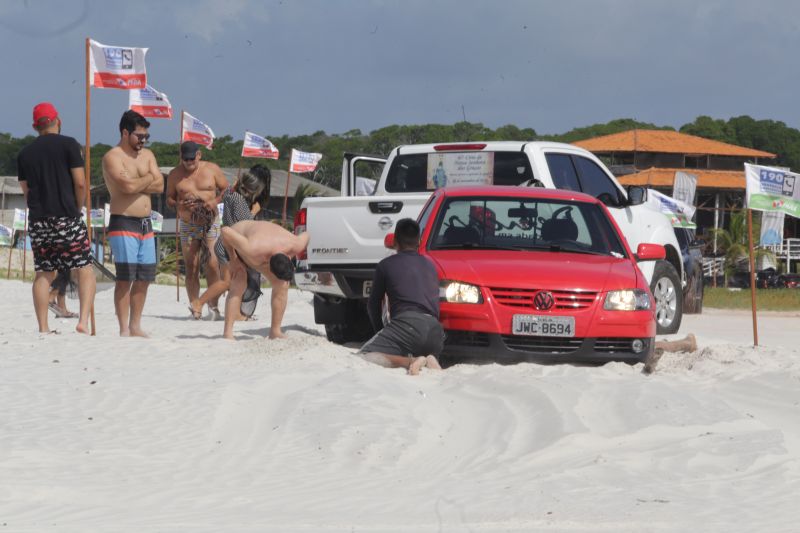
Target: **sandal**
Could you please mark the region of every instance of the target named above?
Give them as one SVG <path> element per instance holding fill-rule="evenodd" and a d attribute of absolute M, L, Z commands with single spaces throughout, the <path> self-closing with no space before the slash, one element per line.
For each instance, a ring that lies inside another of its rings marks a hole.
<path fill-rule="evenodd" d="M 197 311 L 190 305 L 188 305 L 188 309 L 190 310 L 191 315 L 194 320 L 200 320 L 202 317 L 202 311 Z"/>
<path fill-rule="evenodd" d="M 47 307 L 54 313 L 56 318 L 77 318 L 79 315 L 73 312 L 63 310 L 58 304 L 54 302 L 50 302 Z"/>

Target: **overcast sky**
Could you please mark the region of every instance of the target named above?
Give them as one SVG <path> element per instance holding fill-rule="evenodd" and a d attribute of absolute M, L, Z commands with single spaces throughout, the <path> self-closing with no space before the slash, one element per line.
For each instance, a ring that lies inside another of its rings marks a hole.
<path fill-rule="evenodd" d="M 315 132 L 341 133 L 357 128 L 365 133 L 390 124 L 453 123 L 465 119 L 495 128 L 507 124 L 533 128 L 539 133 L 562 133 L 576 127 L 627 117 L 677 128 L 702 114 L 724 119 L 745 114 L 758 119 L 776 119 L 800 129 L 800 2 L 735 0 L 438 1 L 434 0 L 194 0 L 188 1 L 0 0 L 0 67 L 3 73 L 0 131 L 20 136 L 31 132 L 31 109 L 38 101 L 53 101 L 63 117 L 64 133 L 85 139 L 84 40 L 88 36 L 104 44 L 147 47 L 148 83 L 167 94 L 178 114 L 182 108 L 209 124 L 218 136 L 228 134 L 239 140 L 246 129 L 269 136 Z M 127 106 L 127 92 L 92 88 L 92 142 L 117 143 L 119 117 Z M 180 121 L 153 120 L 153 140 L 177 142 Z"/>

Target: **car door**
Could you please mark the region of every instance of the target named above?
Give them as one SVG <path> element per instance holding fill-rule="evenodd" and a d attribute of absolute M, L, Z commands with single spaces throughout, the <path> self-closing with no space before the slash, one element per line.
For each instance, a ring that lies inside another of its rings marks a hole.
<path fill-rule="evenodd" d="M 342 196 L 365 196 L 372 195 L 380 177 L 387 159 L 374 156 L 346 153 L 343 158 L 341 193 Z"/>

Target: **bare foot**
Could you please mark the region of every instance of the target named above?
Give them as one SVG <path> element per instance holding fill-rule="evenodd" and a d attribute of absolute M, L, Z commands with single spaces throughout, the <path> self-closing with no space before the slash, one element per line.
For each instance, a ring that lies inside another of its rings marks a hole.
<path fill-rule="evenodd" d="M 122 330 L 121 328 L 120 333 L 120 337 L 130 337 L 131 335 L 129 330 L 128 329 Z"/>
<path fill-rule="evenodd" d="M 234 336 L 231 334 L 224 334 L 223 337 L 224 339 L 234 341 L 236 340 Z"/>
<path fill-rule="evenodd" d="M 424 355 L 419 357 L 415 357 L 411 363 L 408 368 L 408 375 L 418 375 L 423 367 L 427 366 L 427 359 Z"/>
<path fill-rule="evenodd" d="M 75 331 L 82 334 L 86 334 L 88 335 L 90 333 L 86 325 L 83 325 L 79 323 L 80 324 L 76 325 Z"/>
<path fill-rule="evenodd" d="M 435 370 L 442 370 L 442 368 L 435 356 L 431 355 L 427 355 L 426 358 L 426 367 Z"/>
<path fill-rule="evenodd" d="M 149 334 L 148 336 L 144 331 L 139 328 L 130 327 L 130 336 L 149 338 Z"/>
<path fill-rule="evenodd" d="M 198 302 L 196 301 L 189 304 L 188 307 L 192 316 L 196 320 L 200 320 L 202 317 L 202 306 L 198 306 Z"/>
<path fill-rule="evenodd" d="M 287 337 L 288 336 L 281 331 L 279 331 L 273 334 L 272 331 L 269 335 L 269 339 L 286 339 Z"/>

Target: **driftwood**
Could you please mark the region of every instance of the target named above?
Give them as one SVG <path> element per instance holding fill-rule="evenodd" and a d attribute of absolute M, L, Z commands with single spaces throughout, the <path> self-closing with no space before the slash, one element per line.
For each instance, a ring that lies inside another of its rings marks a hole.
<path fill-rule="evenodd" d="M 645 374 L 650 374 L 655 371 L 657 364 L 664 352 L 680 353 L 678 352 L 687 353 L 697 351 L 697 343 L 694 334 L 688 334 L 685 338 L 672 341 L 656 341 L 654 350 L 646 360 L 642 372 Z"/>

